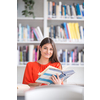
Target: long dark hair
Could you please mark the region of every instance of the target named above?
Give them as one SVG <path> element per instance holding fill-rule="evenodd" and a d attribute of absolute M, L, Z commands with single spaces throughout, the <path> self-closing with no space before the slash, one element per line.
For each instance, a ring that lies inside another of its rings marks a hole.
<path fill-rule="evenodd" d="M 50 56 L 49 61 L 53 62 L 51 63 L 58 62 L 60 63 L 57 57 L 57 51 L 54 41 L 50 38 L 46 37 L 48 38 L 44 38 L 41 42 L 40 45 L 41 49 L 43 45 L 49 43 L 52 45 L 53 49 L 53 53 L 51 57 Z M 38 61 L 41 57 L 41 51 L 39 49 L 39 52 Z"/>

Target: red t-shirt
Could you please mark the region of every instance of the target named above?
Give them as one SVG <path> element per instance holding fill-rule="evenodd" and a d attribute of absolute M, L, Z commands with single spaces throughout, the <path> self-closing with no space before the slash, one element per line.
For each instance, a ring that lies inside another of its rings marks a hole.
<path fill-rule="evenodd" d="M 28 62 L 26 66 L 23 78 L 23 83 L 22 81 L 23 84 L 36 83 L 35 81 L 37 80 L 39 76 L 38 73 L 43 71 L 50 65 L 60 69 L 62 69 L 60 63 L 57 62 L 53 63 L 49 62 L 48 64 L 42 65 L 44 64 L 39 64 L 39 63 L 35 61 L 36 62 Z M 41 84 L 44 85 L 46 84 Z"/>

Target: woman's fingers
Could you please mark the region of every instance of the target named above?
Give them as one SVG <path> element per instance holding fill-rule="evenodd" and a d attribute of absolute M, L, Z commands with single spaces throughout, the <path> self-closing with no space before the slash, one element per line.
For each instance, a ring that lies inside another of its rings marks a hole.
<path fill-rule="evenodd" d="M 56 76 L 57 74 L 57 79 L 59 79 L 59 75 L 57 73 Z"/>

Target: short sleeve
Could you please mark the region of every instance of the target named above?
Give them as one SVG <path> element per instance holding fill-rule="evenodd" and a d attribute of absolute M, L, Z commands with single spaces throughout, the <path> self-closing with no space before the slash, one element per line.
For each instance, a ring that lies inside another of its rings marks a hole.
<path fill-rule="evenodd" d="M 61 70 L 62 70 L 62 67 L 60 63 L 57 63 L 57 68 Z"/>
<path fill-rule="evenodd" d="M 32 67 L 30 63 L 27 63 L 24 74 L 23 78 L 23 82 L 21 83 L 26 84 L 33 83 L 32 71 Z"/>

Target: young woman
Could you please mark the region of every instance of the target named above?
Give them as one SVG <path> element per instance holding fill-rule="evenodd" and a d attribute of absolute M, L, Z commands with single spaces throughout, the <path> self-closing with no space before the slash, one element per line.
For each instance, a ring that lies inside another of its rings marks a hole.
<path fill-rule="evenodd" d="M 45 84 L 38 83 L 34 82 L 38 79 L 39 76 L 38 73 L 43 71 L 50 65 L 60 69 L 62 69 L 62 67 L 60 63 L 57 58 L 57 52 L 55 44 L 51 38 L 44 38 L 41 42 L 39 48 L 39 54 L 38 61 L 32 62 L 28 62 L 26 66 L 26 68 L 24 73 L 23 82 L 21 83 L 26 84 L 28 84 L 30 86 L 34 86 L 47 85 Z M 54 83 L 55 84 L 63 84 L 63 79 L 59 79 L 59 77 L 57 74 L 57 79 L 54 75 L 50 78 Z"/>

